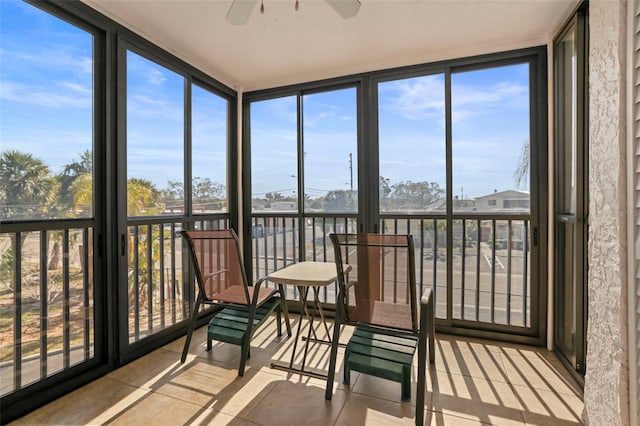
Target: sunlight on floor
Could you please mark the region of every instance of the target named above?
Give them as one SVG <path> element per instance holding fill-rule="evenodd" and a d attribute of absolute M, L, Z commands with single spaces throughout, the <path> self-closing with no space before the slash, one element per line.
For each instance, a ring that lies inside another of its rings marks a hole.
<path fill-rule="evenodd" d="M 412 402 L 400 403 L 400 384 L 353 372 L 349 388 L 340 383 L 342 375 L 338 370 L 332 402 L 324 399 L 325 381 L 269 368 L 271 361 L 287 362 L 291 355 L 294 339 L 276 336 L 275 321 L 256 332 L 252 343 L 251 356 L 244 377 L 238 377 L 239 347 L 215 341 L 211 352 L 206 352 L 206 327 L 196 330 L 185 365 L 178 362 L 185 338 L 179 339 L 19 419 L 13 424 L 146 424 L 287 425 L 291 424 L 336 425 L 414 425 L 417 362 L 414 362 Z M 436 335 L 436 364 L 428 370 L 425 423 L 435 425 L 512 424 L 540 424 L 559 425 L 580 424 L 583 405 L 581 393 L 555 356 L 545 349 L 443 335 Z M 327 371 L 329 345 L 311 345 L 307 365 Z M 339 349 L 338 367 L 341 371 L 343 349 Z M 341 340 L 347 340 L 352 330 L 344 330 Z"/>

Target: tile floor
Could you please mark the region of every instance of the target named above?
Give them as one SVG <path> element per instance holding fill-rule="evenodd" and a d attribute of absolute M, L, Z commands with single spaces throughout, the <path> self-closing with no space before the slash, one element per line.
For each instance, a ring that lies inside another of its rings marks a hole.
<path fill-rule="evenodd" d="M 239 347 L 215 341 L 211 352 L 205 352 L 206 327 L 196 330 L 186 363 L 179 363 L 184 337 L 169 344 L 17 420 L 14 424 L 105 424 L 154 425 L 207 424 L 222 425 L 414 425 L 415 402 L 400 403 L 400 384 L 353 372 L 351 387 L 341 384 L 341 370 L 337 373 L 332 402 L 324 399 L 325 381 L 269 368 L 272 361 L 287 361 L 291 354 L 294 339 L 276 336 L 274 321 L 257 332 L 252 342 L 252 356 L 243 377 L 238 377 Z M 428 372 L 424 424 L 438 425 L 517 424 L 556 425 L 581 424 L 582 395 L 554 355 L 544 349 L 438 334 L 436 338 L 436 362 Z M 329 345 L 316 344 L 310 348 L 308 364 L 327 370 Z M 339 349 L 338 367 L 342 365 L 343 349 Z M 347 340 L 351 330 L 345 330 L 340 340 Z M 416 362 L 412 392 L 415 397 Z"/>

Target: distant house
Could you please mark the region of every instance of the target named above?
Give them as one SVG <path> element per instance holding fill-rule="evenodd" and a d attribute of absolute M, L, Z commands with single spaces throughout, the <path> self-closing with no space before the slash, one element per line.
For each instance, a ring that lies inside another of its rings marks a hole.
<path fill-rule="evenodd" d="M 513 221 L 498 220 L 494 221 L 486 220 L 481 225 L 481 237 L 483 241 L 492 241 L 495 237 L 495 243 L 496 249 L 506 249 L 510 247 L 516 250 L 522 250 L 525 246 L 527 229 L 524 222 L 519 220 Z M 494 211 L 499 212 L 529 212 L 530 204 L 529 192 L 525 191 L 510 190 L 506 190 L 482 196 L 475 197 L 475 211 L 486 212 Z M 495 222 L 495 236 L 492 227 Z"/>
<path fill-rule="evenodd" d="M 529 211 L 530 207 L 530 195 L 528 191 L 506 190 L 501 192 L 496 191 L 491 194 L 480 196 L 475 198 L 475 210 L 483 212 L 492 211 L 511 211 L 515 210 L 522 211 Z"/>

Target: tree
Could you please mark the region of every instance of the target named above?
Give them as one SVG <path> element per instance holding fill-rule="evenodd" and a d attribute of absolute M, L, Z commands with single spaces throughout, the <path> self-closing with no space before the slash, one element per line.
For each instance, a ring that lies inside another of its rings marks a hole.
<path fill-rule="evenodd" d="M 348 211 L 355 211 L 355 203 L 353 195 L 350 190 L 334 190 L 327 193 L 324 198 L 324 211 L 337 211 L 341 212 Z"/>
<path fill-rule="evenodd" d="M 57 177 L 60 186 L 59 197 L 59 204 L 62 211 L 60 213 L 67 216 L 76 216 L 71 210 L 72 206 L 76 205 L 75 195 L 72 190 L 75 181 L 81 176 L 83 176 L 83 190 L 89 190 L 92 194 L 93 160 L 91 150 L 86 150 L 79 155 L 79 159 L 65 165 L 61 173 Z M 91 206 L 91 202 L 84 204 Z"/>
<path fill-rule="evenodd" d="M 271 201 L 282 200 L 286 198 L 281 194 L 282 193 L 277 192 L 268 192 L 267 194 L 266 192 L 265 198 L 267 201 Z"/>
<path fill-rule="evenodd" d="M 194 177 L 192 184 L 192 203 L 212 207 L 216 207 L 220 209 L 222 201 L 226 201 L 226 189 L 224 185 L 215 182 L 208 178 Z"/>
<path fill-rule="evenodd" d="M 530 147 L 529 140 L 525 139 L 522 143 L 521 153 L 518 162 L 518 164 L 513 176 L 516 188 L 519 188 L 523 182 L 526 183 L 529 174 L 530 160 Z"/>
<path fill-rule="evenodd" d="M 91 210 L 93 201 L 93 177 L 91 173 L 84 173 L 77 176 L 69 188 L 69 192 L 71 193 L 74 205 L 76 209 L 85 210 Z"/>
<path fill-rule="evenodd" d="M 3 211 L 0 217 L 4 219 L 30 219 L 44 217 L 51 215 L 53 202 L 58 192 L 58 183 L 51 175 L 49 167 L 30 153 L 25 153 L 15 150 L 8 150 L 0 154 L 0 201 Z"/>
<path fill-rule="evenodd" d="M 147 293 L 153 291 L 153 287 L 159 283 L 159 271 L 154 267 L 160 259 L 160 234 L 167 236 L 163 226 L 152 226 L 150 234 L 140 230 L 140 226 L 128 226 L 128 265 L 129 305 L 134 304 L 135 288 L 136 282 L 138 287 L 138 295 L 141 301 L 145 301 Z M 129 216 L 148 216 L 161 214 L 164 210 L 164 205 L 161 201 L 161 194 L 150 180 L 136 178 L 129 178 L 127 182 L 127 212 Z M 151 248 L 151 256 L 149 256 L 149 248 Z M 152 276 L 148 277 L 150 270 Z"/>
<path fill-rule="evenodd" d="M 165 202 L 171 200 L 184 200 L 184 187 L 183 182 L 172 180 L 168 180 L 166 188 L 162 190 L 162 197 L 164 198 Z"/>
<path fill-rule="evenodd" d="M 192 181 L 192 204 L 197 204 L 201 206 L 217 207 L 219 210 L 226 200 L 226 190 L 225 186 L 213 181 L 209 178 L 194 177 Z M 169 180 L 165 189 L 161 191 L 162 197 L 166 205 L 175 204 L 183 205 L 184 200 L 184 184 L 179 181 Z"/>
<path fill-rule="evenodd" d="M 428 206 L 442 197 L 444 193 L 437 182 L 429 182 L 423 181 L 419 182 L 405 181 L 400 182 L 390 186 L 391 192 L 389 197 L 393 208 L 398 209 L 425 210 Z"/>
<path fill-rule="evenodd" d="M 129 178 L 127 182 L 127 210 L 128 216 L 147 216 L 160 214 L 164 211 L 164 206 L 160 201 L 160 194 L 153 183 L 149 180 L 137 178 Z"/>
<path fill-rule="evenodd" d="M 380 198 L 383 199 L 387 198 L 391 193 L 392 191 L 389 178 L 384 178 L 383 176 L 379 176 L 379 186 Z"/>

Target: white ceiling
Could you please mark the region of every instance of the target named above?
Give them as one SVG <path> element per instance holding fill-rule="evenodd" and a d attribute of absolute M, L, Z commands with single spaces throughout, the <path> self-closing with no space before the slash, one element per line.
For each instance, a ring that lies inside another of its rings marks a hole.
<path fill-rule="evenodd" d="M 576 5 L 578 0 L 361 0 L 360 12 L 353 18 L 343 19 L 323 0 L 300 0 L 299 11 L 294 10 L 295 0 L 264 0 L 264 15 L 256 5 L 246 25 L 234 26 L 224 19 L 232 0 L 82 0 L 92 7 L 229 86 L 239 91 L 249 91 L 369 71 L 539 45 L 548 43 Z"/>

